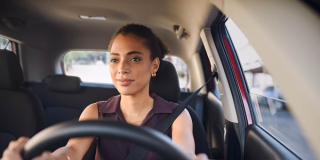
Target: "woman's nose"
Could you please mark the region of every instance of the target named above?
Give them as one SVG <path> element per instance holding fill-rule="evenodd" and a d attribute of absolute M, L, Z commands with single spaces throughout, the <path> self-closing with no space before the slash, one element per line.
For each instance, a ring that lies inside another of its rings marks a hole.
<path fill-rule="evenodd" d="M 127 74 L 131 72 L 127 69 L 121 69 L 117 72 L 120 74 Z"/>
<path fill-rule="evenodd" d="M 118 72 L 120 74 L 126 74 L 130 73 L 129 66 L 130 65 L 126 64 L 127 63 L 122 61 L 120 64 Z"/>

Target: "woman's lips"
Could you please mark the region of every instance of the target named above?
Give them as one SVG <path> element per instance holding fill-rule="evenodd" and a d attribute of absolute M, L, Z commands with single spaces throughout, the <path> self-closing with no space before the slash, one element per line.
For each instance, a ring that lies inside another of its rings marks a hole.
<path fill-rule="evenodd" d="M 126 79 L 117 79 L 118 84 L 120 84 L 122 86 L 127 86 L 131 84 L 134 80 Z"/>

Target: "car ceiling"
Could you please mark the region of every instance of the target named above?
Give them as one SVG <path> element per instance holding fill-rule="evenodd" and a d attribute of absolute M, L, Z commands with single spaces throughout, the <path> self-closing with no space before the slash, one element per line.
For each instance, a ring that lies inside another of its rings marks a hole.
<path fill-rule="evenodd" d="M 25 29 L 18 31 L 13 31 L 7 28 L 4 24 L 0 23 L 0 34 L 17 40 L 44 51 L 50 51 L 49 54 L 63 54 L 60 52 L 65 52 L 72 49 L 107 49 L 108 42 L 116 29 L 125 24 L 130 23 L 139 23 L 144 24 L 152 28 L 157 35 L 170 47 L 172 55 L 176 55 L 186 60 L 190 59 L 193 53 L 197 52 L 201 43 L 199 34 L 202 28 L 210 26 L 219 11 L 207 0 L 200 0 L 196 1 L 190 0 L 115 0 L 56 0 L 52 1 L 48 0 L 26 0 L 22 1 L 14 0 L 10 0 L 1 2 L 0 11 L 0 17 L 15 17 L 23 20 L 26 24 Z M 190 36 L 186 39 L 178 40 L 173 30 L 173 25 L 179 25 L 185 28 Z M 98 16 L 104 16 L 108 19 L 106 21 L 88 20 L 79 19 L 79 15 Z"/>

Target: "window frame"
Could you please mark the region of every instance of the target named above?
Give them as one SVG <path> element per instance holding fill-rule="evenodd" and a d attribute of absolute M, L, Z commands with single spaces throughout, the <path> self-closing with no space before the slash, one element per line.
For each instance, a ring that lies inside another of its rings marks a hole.
<path fill-rule="evenodd" d="M 237 65 L 237 67 L 241 76 L 242 82 L 245 89 L 245 93 L 246 93 L 250 110 L 250 112 L 252 119 L 252 124 L 250 125 L 248 125 L 248 127 L 252 126 L 256 126 L 265 133 L 271 138 L 275 140 L 277 143 L 285 148 L 295 156 L 301 159 L 303 159 L 304 158 L 300 157 L 298 153 L 294 152 L 294 148 L 293 150 L 292 147 L 286 144 L 281 140 L 276 136 L 265 128 L 265 127 L 260 124 L 258 117 L 259 116 L 258 113 L 255 108 L 255 105 L 252 99 L 251 94 L 255 94 L 253 93 L 251 93 L 248 85 L 247 82 L 244 70 L 243 69 L 237 52 L 234 45 L 233 44 L 231 36 L 230 36 L 227 28 L 225 23 L 227 22 L 228 18 L 226 18 L 226 20 L 221 24 L 224 29 L 224 31 L 228 40 L 231 50 Z M 268 96 L 261 95 L 257 95 L 260 96 L 266 97 Z"/>
<path fill-rule="evenodd" d="M 225 73 L 230 89 L 233 100 L 234 105 L 237 115 L 238 123 L 226 122 L 226 139 L 228 139 L 226 146 L 227 146 L 226 151 L 227 155 L 229 150 L 233 152 L 233 158 L 239 158 L 239 156 L 244 157 L 244 147 L 246 131 L 248 124 L 244 110 L 242 99 L 240 93 L 233 69 L 232 68 L 231 63 L 228 56 L 227 51 L 223 42 L 223 38 L 228 37 L 224 24 L 228 18 L 224 14 L 220 12 L 216 19 L 211 27 L 211 31 L 212 37 L 222 64 L 223 69 Z"/>
<path fill-rule="evenodd" d="M 231 53 L 233 56 L 236 67 L 238 70 L 242 84 L 243 89 L 244 87 L 244 92 L 246 96 L 248 105 L 250 112 L 250 114 L 252 121 L 251 125 L 252 124 L 257 124 L 257 120 L 255 116 L 255 111 L 253 108 L 252 100 L 250 95 L 250 91 L 247 82 L 246 77 L 239 59 L 238 54 L 233 44 L 232 39 L 230 35 L 226 26 L 226 21 L 227 23 L 228 19 L 227 17 L 224 22 L 220 25 L 222 25 L 224 35 L 228 42 L 229 46 L 231 50 Z M 247 124 L 250 125 L 248 122 L 247 120 Z M 229 57 L 229 62 L 230 60 L 230 55 Z M 233 70 L 233 74 L 234 73 L 235 71 Z M 238 86 L 239 88 L 239 83 Z"/>

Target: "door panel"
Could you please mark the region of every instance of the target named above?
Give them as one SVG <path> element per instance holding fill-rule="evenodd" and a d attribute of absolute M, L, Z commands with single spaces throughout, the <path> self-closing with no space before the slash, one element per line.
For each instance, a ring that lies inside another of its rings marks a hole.
<path fill-rule="evenodd" d="M 209 92 L 206 99 L 205 112 L 205 121 L 204 125 L 206 130 L 207 138 L 208 139 L 211 153 L 213 156 L 213 158 L 220 159 L 224 158 L 224 123 L 225 125 L 224 119 L 225 121 L 224 116 L 223 114 L 221 101 L 216 97 L 213 93 Z"/>
<path fill-rule="evenodd" d="M 299 158 L 273 138 L 267 133 L 256 125 L 252 125 L 248 127 L 247 128 L 244 152 L 244 159 L 247 160 L 298 160 Z"/>

